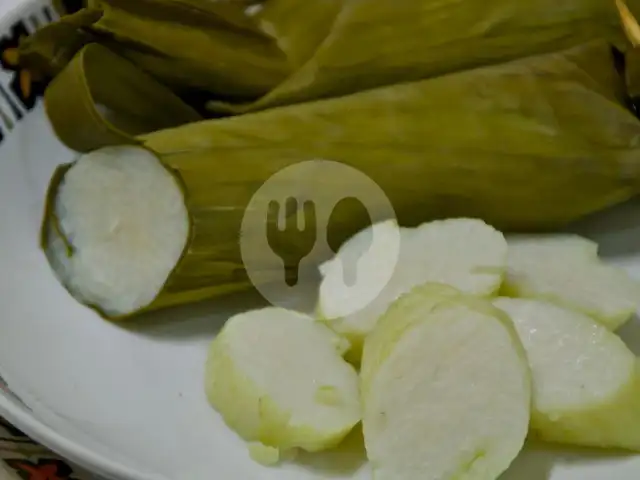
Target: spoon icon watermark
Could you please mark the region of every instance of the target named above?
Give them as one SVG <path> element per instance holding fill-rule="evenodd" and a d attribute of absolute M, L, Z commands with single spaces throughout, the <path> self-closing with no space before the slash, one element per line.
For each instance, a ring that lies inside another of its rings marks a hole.
<path fill-rule="evenodd" d="M 392 204 L 380 186 L 361 171 L 339 162 L 324 160 L 309 160 L 292 165 L 278 172 L 261 185 L 248 204 L 242 222 L 240 240 L 241 255 L 248 277 L 265 299 L 275 306 L 281 306 L 284 291 L 286 297 L 299 294 L 309 282 L 317 279 L 319 265 L 335 256 L 336 238 L 343 242 L 369 223 L 396 219 Z M 396 261 L 400 253 L 400 232 L 395 236 L 381 235 L 373 228 L 370 235 L 357 258 L 345 257 L 341 267 L 344 273 L 339 290 L 354 300 L 344 315 L 360 310 L 375 299 L 391 279 L 395 268 L 395 262 L 381 262 L 374 278 L 366 278 L 360 274 L 363 265 L 375 265 L 382 252 L 387 260 L 395 255 Z M 353 200 L 346 204 L 345 199 Z"/>

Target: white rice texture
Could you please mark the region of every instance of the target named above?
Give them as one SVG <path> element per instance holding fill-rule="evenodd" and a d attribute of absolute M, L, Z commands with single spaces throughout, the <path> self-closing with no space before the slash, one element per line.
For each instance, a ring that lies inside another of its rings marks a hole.
<path fill-rule="evenodd" d="M 149 305 L 155 300 L 184 251 L 189 235 L 189 217 L 181 189 L 176 179 L 152 153 L 142 148 L 128 147 L 107 147 L 81 156 L 66 173 L 57 190 L 52 211 L 57 219 L 59 232 L 50 227 L 47 252 L 51 265 L 67 288 L 79 301 L 97 308 L 106 315 L 114 317 L 131 314 Z"/>
<path fill-rule="evenodd" d="M 370 387 L 363 393 L 364 411 L 363 427 L 368 457 L 372 463 L 375 480 L 440 480 L 447 479 L 484 480 L 497 478 L 507 468 L 522 449 L 528 431 L 530 408 L 530 381 L 524 355 L 503 323 L 496 318 L 461 305 L 451 304 L 420 317 L 419 307 L 406 313 L 419 319 L 396 340 L 392 331 L 389 344 L 382 350 L 390 352 L 372 376 Z"/>

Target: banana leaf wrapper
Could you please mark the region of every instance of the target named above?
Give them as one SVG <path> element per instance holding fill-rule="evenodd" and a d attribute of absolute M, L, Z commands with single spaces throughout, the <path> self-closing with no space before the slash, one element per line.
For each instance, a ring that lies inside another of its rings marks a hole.
<path fill-rule="evenodd" d="M 273 37 L 286 56 L 293 69 L 297 69 L 303 66 L 314 54 L 317 49 L 328 36 L 337 17 L 344 5 L 344 0 L 316 0 L 302 2 L 298 0 L 270 0 L 265 2 L 262 8 L 255 18 L 261 30 Z"/>
<path fill-rule="evenodd" d="M 597 39 L 605 39 L 626 50 L 628 43 L 615 2 L 611 0 L 567 0 L 560 2 L 553 0 L 490 0 L 483 2 L 451 0 L 420 0 L 401 2 L 394 0 L 346 0 L 340 2 L 341 8 L 326 39 L 320 44 L 312 57 L 281 84 L 257 101 L 239 105 L 235 102 L 211 101 L 208 106 L 212 112 L 240 113 L 311 100 L 340 96 L 371 88 L 402 82 L 412 81 L 542 53 L 557 51 Z M 313 32 L 313 22 L 301 12 L 299 20 Z M 639 13 L 638 0 L 628 1 L 630 12 Z M 288 43 L 304 42 L 304 30 Z M 273 0 L 273 9 L 288 0 Z M 318 29 L 324 30 L 327 24 L 320 22 Z"/>
<path fill-rule="evenodd" d="M 226 12 L 225 21 L 249 32 L 258 27 L 270 35 L 296 73 L 257 102 L 241 105 L 234 103 L 208 103 L 209 113 L 204 107 L 207 97 L 199 96 L 189 102 L 205 117 L 263 109 L 271 106 L 353 92 L 378 84 L 386 84 L 468 67 L 481 63 L 490 63 L 549 49 L 554 45 L 569 46 L 585 38 L 602 36 L 614 38 L 617 46 L 625 51 L 628 46 L 617 8 L 622 11 L 627 32 L 640 0 L 616 4 L 607 0 L 572 0 L 569 5 L 537 0 L 529 0 L 505 7 L 500 0 L 492 0 L 482 14 L 472 15 L 467 11 L 471 7 L 450 1 L 435 3 L 431 0 L 421 0 L 398 5 L 381 0 L 370 6 L 370 0 L 346 1 L 326 0 L 303 3 L 292 0 L 269 0 L 254 20 L 236 17 L 238 11 Z M 104 12 L 93 7 L 47 27 L 25 42 L 21 49 L 21 60 L 27 68 L 57 76 L 78 51 L 90 41 L 99 42 L 120 55 L 122 45 L 99 35 L 92 26 L 105 18 Z M 108 124 L 100 125 L 95 115 L 82 119 L 75 108 L 67 108 L 64 101 L 50 104 L 47 110 L 56 131 L 65 133 L 75 122 L 95 127 L 81 142 L 61 135 L 61 140 L 72 148 L 84 151 L 119 142 Z M 85 76 L 83 83 L 93 90 L 112 89 L 109 99 L 121 104 L 117 97 L 128 87 L 117 83 L 118 75 L 110 75 L 108 85 L 92 85 L 106 82 L 101 76 L 100 62 L 93 62 L 76 71 Z M 145 52 L 127 50 L 123 56 L 134 59 L 135 65 L 163 77 L 162 70 L 174 61 Z M 68 81 L 68 74 L 56 82 L 56 93 L 47 97 L 65 99 L 71 97 L 77 85 Z M 109 0 L 106 8 L 113 8 L 112 19 L 130 19 L 136 16 L 119 8 L 121 0 Z M 170 3 L 172 8 L 204 8 L 199 0 L 175 0 Z M 141 112 L 152 108 L 141 99 L 134 103 Z M 144 6 L 158 0 L 143 0 L 133 13 L 144 12 Z M 185 90 L 171 85 L 186 101 Z M 306 15 L 313 17 L 313 22 L 300 21 Z M 394 21 L 407 27 L 391 28 Z M 102 103 L 113 111 L 117 106 Z M 170 73 L 186 71 L 177 68 Z M 97 109 L 87 106 L 85 112 Z M 140 131 L 131 131 L 129 137 Z"/>
<path fill-rule="evenodd" d="M 84 46 L 97 41 L 96 36 L 86 29 L 101 17 L 101 12 L 93 9 L 82 9 L 76 12 L 64 15 L 60 20 L 41 27 L 36 33 L 22 40 L 19 49 L 19 60 L 22 67 L 37 73 L 42 77 L 51 79 L 58 75 Z"/>
<path fill-rule="evenodd" d="M 240 2 L 224 2 L 192 0 L 100 0 L 75 13 L 95 16 L 93 21 L 77 26 L 75 34 L 69 31 L 73 25 L 67 24 L 64 29 L 56 28 L 59 23 L 65 23 L 65 17 L 32 35 L 25 43 L 23 50 L 49 52 L 43 59 L 58 64 L 64 59 L 70 60 L 68 54 L 61 56 L 58 52 L 68 52 L 78 48 L 78 36 L 83 37 L 90 34 L 93 39 L 136 65 L 144 71 L 179 92 L 189 90 L 205 91 L 218 98 L 239 99 L 254 99 L 265 94 L 279 84 L 291 73 L 286 57 L 278 47 L 275 40 L 258 28 L 255 21 L 244 13 L 245 6 Z"/>
<path fill-rule="evenodd" d="M 259 184 L 287 166 L 309 159 L 331 159 L 359 169 L 379 184 L 391 200 L 402 224 L 414 224 L 437 217 L 476 216 L 504 230 L 544 230 L 557 228 L 579 218 L 632 197 L 640 186 L 640 122 L 626 106 L 625 82 L 618 70 L 610 45 L 598 42 L 568 50 L 410 83 L 375 89 L 340 98 L 285 107 L 219 120 L 210 120 L 142 136 L 143 143 L 178 171 L 185 162 L 196 173 L 198 164 L 224 172 L 227 165 L 233 165 L 233 171 L 222 176 L 233 181 L 233 189 L 219 193 L 212 204 L 226 205 L 230 199 L 240 199 L 248 184 Z M 319 195 L 339 184 L 340 179 L 314 179 L 313 191 Z M 240 211 L 245 203 L 233 202 Z M 207 176 L 197 174 L 201 182 Z"/>
<path fill-rule="evenodd" d="M 200 114 L 184 102 L 168 88 L 100 44 L 92 43 L 83 48 L 55 79 L 49 85 L 45 93 L 45 102 L 47 113 L 57 137 L 70 148 L 80 152 L 115 144 L 140 143 L 134 136 L 202 120 Z M 116 91 L 110 87 L 114 84 L 119 86 Z M 74 92 L 70 96 L 69 89 Z"/>
<path fill-rule="evenodd" d="M 640 122 L 624 105 L 624 80 L 615 65 L 612 49 L 607 43 L 591 43 L 558 53 L 547 54 L 421 81 L 375 89 L 341 98 L 290 106 L 230 118 L 198 122 L 141 136 L 140 140 L 181 183 L 190 217 L 191 231 L 187 246 L 160 293 L 148 310 L 216 296 L 223 291 L 249 285 L 238 240 L 246 208 L 261 185 L 284 168 L 315 159 L 332 160 L 356 168 L 378 184 L 390 200 L 402 225 L 411 226 L 438 218 L 462 216 L 479 217 L 505 231 L 542 231 L 561 227 L 574 220 L 632 198 L 640 189 Z M 282 188 L 316 202 L 331 202 L 336 190 L 349 192 L 349 179 L 304 171 Z M 358 208 L 335 209 L 327 233 L 339 243 L 380 215 L 378 204 L 363 217 Z M 299 259 L 308 253 L 299 235 L 281 238 L 278 250 Z M 282 263 L 270 263 L 266 256 L 259 273 L 265 283 L 282 279 Z M 273 219 L 269 218 L 242 234 L 262 235 Z M 285 262 L 287 272 L 298 265 Z M 59 177 L 51 185 L 54 197 Z M 55 221 L 50 214 L 44 223 Z"/>

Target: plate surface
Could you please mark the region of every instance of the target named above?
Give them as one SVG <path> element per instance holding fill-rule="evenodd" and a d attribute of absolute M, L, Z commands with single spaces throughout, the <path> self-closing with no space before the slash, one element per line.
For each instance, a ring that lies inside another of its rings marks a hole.
<path fill-rule="evenodd" d="M 0 373 L 13 393 L 0 389 L 0 414 L 55 451 L 105 477 L 124 480 L 209 480 L 213 478 L 265 480 L 369 479 L 369 471 L 356 438 L 352 449 L 315 456 L 301 456 L 296 462 L 282 467 L 268 469 L 252 463 L 242 442 L 226 429 L 219 416 L 208 407 L 202 388 L 203 368 L 208 344 L 229 314 L 255 304 L 256 298 L 238 297 L 185 310 L 166 312 L 140 326 L 124 328 L 103 321 L 71 298 L 53 276 L 37 243 L 45 188 L 56 165 L 70 161 L 74 155 L 55 140 L 37 97 L 38 87 L 34 86 L 35 97 L 26 98 L 15 87 L 16 72 L 3 63 L 0 73 L 0 334 Z M 640 476 L 640 456 L 546 449 L 531 445 L 501 480 L 637 480 Z M 602 254 L 640 278 L 640 203 L 635 202 L 593 219 L 575 228 L 600 242 Z M 26 2 L 18 8 L 16 0 L 3 0 L 0 9 L 0 52 L 13 46 L 23 27 L 27 32 L 53 17 L 47 2 Z M 624 337 L 637 352 L 640 345 L 640 321 L 625 327 Z M 303 307 L 304 299 L 291 299 Z"/>

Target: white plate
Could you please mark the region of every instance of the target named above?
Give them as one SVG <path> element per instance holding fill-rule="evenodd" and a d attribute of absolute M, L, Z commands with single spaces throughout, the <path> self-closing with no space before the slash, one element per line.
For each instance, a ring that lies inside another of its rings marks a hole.
<path fill-rule="evenodd" d="M 243 298 L 191 310 L 183 322 L 164 322 L 160 319 L 135 330 L 127 330 L 103 321 L 73 300 L 54 278 L 37 243 L 44 191 L 55 166 L 72 159 L 74 154 L 56 142 L 39 103 L 28 113 L 13 92 L 9 92 L 20 113 L 18 116 L 0 95 L 0 110 L 17 124 L 9 132 L 0 115 L 0 125 L 5 137 L 0 146 L 0 373 L 15 395 L 0 390 L 0 413 L 53 450 L 105 477 L 126 480 L 181 480 L 242 479 L 261 480 L 366 479 L 370 476 L 361 451 L 301 457 L 298 462 L 279 468 L 264 468 L 250 461 L 243 443 L 226 429 L 218 415 L 209 408 L 202 389 L 202 377 L 207 345 L 236 304 L 248 305 Z M 640 476 L 640 457 L 633 456 L 528 448 L 502 480 L 637 480 Z M 602 243 L 602 253 L 640 277 L 640 206 L 632 203 L 587 224 L 583 228 Z M 16 22 L 24 22 L 31 31 L 34 19 L 45 22 L 48 4 L 42 0 L 23 3 L 18 9 L 16 0 L 0 0 L 0 38 L 9 36 Z M 640 346 L 640 323 L 626 327 L 625 339 Z M 0 85 L 7 91 L 14 73 L 0 70 Z M 165 319 L 176 315 L 167 311 Z"/>

